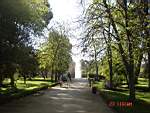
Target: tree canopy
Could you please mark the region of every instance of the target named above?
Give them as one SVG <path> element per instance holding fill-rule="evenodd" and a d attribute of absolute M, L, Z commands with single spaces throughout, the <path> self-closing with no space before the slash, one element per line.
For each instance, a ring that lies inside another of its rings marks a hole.
<path fill-rule="evenodd" d="M 0 83 L 2 83 L 2 80 L 7 76 L 3 76 L 7 73 L 3 73 L 6 71 L 10 72 L 8 75 L 10 76 L 12 85 L 14 85 L 13 75 L 17 68 L 23 64 L 28 62 L 24 59 L 30 59 L 31 57 L 31 52 L 33 52 L 34 51 L 32 47 L 29 47 L 29 43 L 31 46 L 31 36 L 37 36 L 41 35 L 44 28 L 46 27 L 53 16 L 50 7 L 47 0 L 10 0 L 1 0 L 0 3 L 0 64 L 1 68 L 0 77 Z M 9 66 L 11 71 L 7 71 L 9 70 Z"/>
<path fill-rule="evenodd" d="M 102 42 L 104 42 L 103 47 L 99 46 L 99 52 L 105 45 L 104 57 L 101 59 L 106 59 L 106 55 L 107 57 L 109 69 L 110 83 L 113 84 L 113 75 L 116 74 L 116 68 L 118 71 L 117 75 L 119 76 L 122 72 L 124 74 L 130 90 L 130 99 L 133 100 L 135 99 L 135 78 L 138 77 L 140 70 L 141 64 L 143 57 L 144 54 L 146 54 L 149 47 L 149 30 L 148 32 L 149 26 L 148 9 L 148 2 L 142 1 L 138 3 L 125 0 L 121 1 L 115 0 L 117 1 L 105 0 L 93 0 L 93 2 L 89 7 L 86 12 L 84 20 L 85 30 L 85 36 L 83 39 L 83 46 L 87 48 L 85 44 L 89 42 L 88 47 L 91 48 L 91 43 L 92 45 L 91 39 L 96 37 L 96 38 Z M 120 68 L 117 67 L 118 63 L 120 67 Z M 116 58 L 116 54 L 118 54 L 117 56 Z"/>
<path fill-rule="evenodd" d="M 53 75 L 54 73 L 56 77 L 57 75 L 55 74 L 65 73 L 67 71 L 72 60 L 71 55 L 71 51 L 72 45 L 71 45 L 67 36 L 65 33 L 66 32 L 59 31 L 55 29 L 53 29 L 49 32 L 49 36 L 46 42 L 42 44 L 42 45 L 39 52 L 38 56 L 40 65 L 40 68 L 46 70 L 44 69 L 51 71 L 53 77 Z"/>

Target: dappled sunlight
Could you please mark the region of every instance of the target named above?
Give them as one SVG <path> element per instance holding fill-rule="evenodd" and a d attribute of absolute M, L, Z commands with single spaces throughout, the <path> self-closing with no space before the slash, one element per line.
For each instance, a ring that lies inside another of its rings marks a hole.
<path fill-rule="evenodd" d="M 56 89 L 63 90 L 69 90 L 67 88 L 59 87 L 55 87 L 51 89 L 55 89 L 58 90 Z"/>
<path fill-rule="evenodd" d="M 82 106 L 79 104 L 73 104 L 69 103 L 67 104 L 66 102 L 65 104 L 61 105 L 66 108 L 70 107 L 71 108 L 75 108 L 79 109 L 80 108 L 81 110 Z"/>
<path fill-rule="evenodd" d="M 75 91 L 79 91 L 84 87 L 79 87 L 71 86 L 69 87 L 58 87 L 52 88 L 52 89 L 64 91 L 72 91 L 77 90 Z"/>
<path fill-rule="evenodd" d="M 121 113 L 150 113 L 150 31 L 150 7 L 149 9 L 150 0 L 1 0 L 0 3 L 0 113 L 110 113 L 114 112 Z"/>
<path fill-rule="evenodd" d="M 75 112 L 79 113 L 86 113 L 86 111 L 84 110 L 79 110 Z"/>
<path fill-rule="evenodd" d="M 71 83 L 69 88 L 61 88 L 59 85 L 55 87 L 48 89 L 49 90 L 40 91 L 37 93 L 31 96 L 23 98 L 7 104 L 2 107 L 0 107 L 0 111 L 2 111 L 2 113 L 44 113 L 99 113 L 101 112 L 96 112 L 94 111 L 99 111 L 99 105 L 100 107 L 101 105 L 103 110 L 103 106 L 100 102 L 97 97 L 98 95 L 93 96 L 93 95 L 90 91 L 89 93 L 89 89 L 87 86 L 87 80 L 85 79 L 73 79 Z M 6 108 L 10 107 L 9 108 L 9 109 Z M 14 106 L 16 107 L 11 107 Z M 91 106 L 93 107 L 88 107 Z"/>
<path fill-rule="evenodd" d="M 72 100 L 74 98 L 70 98 L 66 97 L 68 98 L 63 97 L 63 98 L 54 97 L 50 97 L 50 99 L 57 100 Z"/>
<path fill-rule="evenodd" d="M 64 96 L 67 96 L 69 94 L 62 93 L 60 93 L 56 95 Z"/>
<path fill-rule="evenodd" d="M 65 82 L 63 85 L 63 87 L 61 87 L 58 85 L 57 87 L 53 87 L 52 89 L 59 90 L 69 91 L 74 90 L 78 90 L 78 91 L 83 89 L 84 87 L 84 89 L 88 86 L 88 82 L 87 79 L 82 79 L 84 78 L 80 79 L 75 79 L 71 80 L 74 82 L 70 83 L 69 88 Z M 81 83 L 81 81 L 82 81 L 82 82 Z"/>

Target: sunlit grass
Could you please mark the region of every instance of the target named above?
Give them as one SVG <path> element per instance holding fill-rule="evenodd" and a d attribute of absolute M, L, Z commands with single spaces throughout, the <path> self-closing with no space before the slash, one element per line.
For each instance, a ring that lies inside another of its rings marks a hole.
<path fill-rule="evenodd" d="M 143 86 L 148 87 L 148 79 L 142 78 L 138 78 L 138 84 L 135 86 Z"/>
<path fill-rule="evenodd" d="M 138 80 L 138 84 L 136 86 L 136 102 L 135 102 L 133 107 L 129 108 L 130 107 L 120 107 L 116 106 L 112 108 L 117 111 L 119 113 L 149 113 L 150 109 L 150 91 L 148 89 L 148 80 L 144 78 L 139 78 Z M 102 96 L 105 100 L 106 102 L 111 101 L 119 102 L 122 101 L 128 101 L 129 97 L 129 91 L 127 87 L 127 85 L 125 85 L 121 86 L 120 90 L 109 90 L 104 88 L 104 81 L 102 81 L 94 85 L 100 90 L 101 97 Z"/>
<path fill-rule="evenodd" d="M 2 88 L 0 90 L 0 94 L 6 95 L 4 94 L 8 95 L 6 94 L 13 94 L 14 92 L 14 94 L 19 92 L 20 91 L 31 91 L 35 89 L 41 88 L 45 86 L 50 86 L 52 84 L 51 80 L 46 78 L 45 80 L 42 78 L 36 77 L 38 78 L 32 78 L 31 80 L 27 80 L 25 85 L 25 82 L 24 84 L 23 78 L 18 79 L 20 80 L 15 81 L 16 89 L 15 90 L 11 88 L 10 84 L 9 86 L 10 80 L 11 79 L 5 79 L 3 83 L 8 87 Z"/>

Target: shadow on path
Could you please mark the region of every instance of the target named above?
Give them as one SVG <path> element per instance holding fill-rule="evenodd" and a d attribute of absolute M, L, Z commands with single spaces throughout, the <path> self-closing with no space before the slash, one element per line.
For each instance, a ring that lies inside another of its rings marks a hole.
<path fill-rule="evenodd" d="M 87 81 L 86 79 L 74 79 L 69 88 L 61 88 L 58 86 L 54 87 L 51 89 L 44 91 L 42 91 L 30 96 L 16 100 L 8 104 L 6 104 L 0 107 L 0 112 L 3 113 L 112 113 L 112 112 L 106 105 L 100 97 L 99 95 L 95 95 L 91 93 L 91 91 L 88 86 Z"/>

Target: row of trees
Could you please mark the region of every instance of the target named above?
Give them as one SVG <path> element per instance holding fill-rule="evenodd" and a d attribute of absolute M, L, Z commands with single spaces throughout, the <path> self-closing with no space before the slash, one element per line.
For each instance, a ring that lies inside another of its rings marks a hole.
<path fill-rule="evenodd" d="M 50 32 L 49 31 L 49 36 L 45 43 L 42 44 L 38 52 L 38 58 L 40 66 L 40 70 L 42 70 L 42 72 L 51 73 L 51 79 L 57 81 L 60 75 L 61 74 L 67 72 L 69 68 L 69 66 L 72 60 L 71 56 L 71 52 L 72 46 L 67 35 L 65 28 L 61 26 L 60 26 L 56 29 L 52 28 Z M 43 76 L 45 76 L 44 74 Z"/>
<path fill-rule="evenodd" d="M 96 61 L 100 60 L 99 64 L 100 66 L 104 66 L 104 63 L 107 64 L 108 70 L 109 71 L 104 74 L 108 73 L 110 81 L 110 88 L 114 87 L 113 86 L 114 75 L 123 75 L 126 80 L 127 84 L 128 84 L 130 97 L 131 100 L 135 100 L 135 81 L 136 79 L 139 75 L 141 67 L 142 60 L 145 56 L 147 59 L 147 67 L 149 71 L 150 69 L 150 47 L 149 41 L 150 43 L 149 27 L 148 4 L 148 0 L 142 0 L 139 2 L 123 0 L 93 0 L 93 2 L 87 10 L 85 16 L 84 21 L 86 30 L 84 31 L 85 35 L 82 39 L 84 49 L 82 50 L 86 53 L 90 53 L 93 59 L 96 69 L 96 75 L 98 75 L 98 62 Z M 148 70 L 149 86 L 150 88 L 150 73 Z"/>
<path fill-rule="evenodd" d="M 32 74 L 35 72 L 38 67 L 38 63 L 36 57 L 37 56 L 36 52 L 32 46 L 32 42 L 31 37 L 36 37 L 42 35 L 42 33 L 43 29 L 47 26 L 52 17 L 53 16 L 49 5 L 47 0 L 1 0 L 0 3 L 0 86 L 2 86 L 3 81 L 6 77 L 11 79 L 11 86 L 15 87 L 14 86 L 14 73 L 19 72 L 25 79 L 27 75 Z"/>

